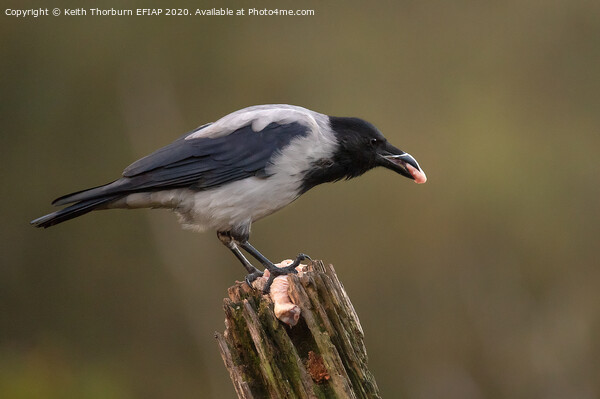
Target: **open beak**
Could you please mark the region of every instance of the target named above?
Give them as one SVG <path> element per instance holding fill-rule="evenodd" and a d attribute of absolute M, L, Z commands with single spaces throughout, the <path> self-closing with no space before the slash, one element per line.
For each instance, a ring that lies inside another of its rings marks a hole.
<path fill-rule="evenodd" d="M 416 183 L 421 184 L 427 181 L 426 175 L 420 167 L 418 163 L 410 154 L 406 153 L 401 150 L 396 148 L 387 142 L 386 146 L 379 151 L 378 154 L 380 158 L 380 165 L 392 170 L 406 177 L 413 179 Z"/>

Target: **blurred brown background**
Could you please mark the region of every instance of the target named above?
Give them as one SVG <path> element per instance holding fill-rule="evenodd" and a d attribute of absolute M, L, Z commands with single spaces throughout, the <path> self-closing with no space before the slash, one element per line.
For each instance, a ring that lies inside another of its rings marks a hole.
<path fill-rule="evenodd" d="M 0 242 L 0 398 L 232 398 L 234 393 L 212 334 L 224 328 L 221 304 L 227 289 L 244 271 L 212 233 L 201 235 L 180 230 L 175 217 L 166 211 L 115 211 L 94 213 L 45 231 L 30 228 L 27 221 L 53 210 L 49 202 L 59 195 L 115 180 L 126 165 L 197 126 L 248 105 L 279 102 L 301 105 L 327 114 L 362 117 L 376 124 L 393 143 L 417 157 L 430 179 L 423 187 L 381 169 L 353 181 L 317 187 L 287 209 L 253 225 L 253 244 L 275 261 L 302 252 L 334 264 L 352 299 L 364 327 L 371 366 L 385 398 L 600 398 L 600 268 L 597 254 L 600 229 L 598 151 L 600 147 L 600 3 L 580 0 L 483 2 L 407 1 L 373 3 L 287 2 L 179 2 L 175 7 L 313 8 L 315 17 L 54 17 L 18 19 L 4 15 L 4 8 L 40 7 L 32 2 L 5 2 L 0 19 L 1 150 L 2 224 Z M 152 7 L 141 2 L 102 4 L 93 7 Z M 74 6 L 57 0 L 48 8 Z"/>

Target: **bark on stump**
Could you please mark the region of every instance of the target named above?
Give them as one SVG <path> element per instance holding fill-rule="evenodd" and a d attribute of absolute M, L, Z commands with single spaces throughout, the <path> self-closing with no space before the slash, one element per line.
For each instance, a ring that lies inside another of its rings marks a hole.
<path fill-rule="evenodd" d="M 224 298 L 225 321 L 226 329 L 223 334 L 215 333 L 221 353 L 239 398 L 250 399 L 274 398 L 380 398 L 378 387 L 372 374 L 367 367 L 367 358 L 363 331 L 353 306 L 336 274 L 332 265 L 325 266 L 321 261 L 314 261 L 303 276 L 289 275 L 289 295 L 293 303 L 300 307 L 301 315 L 298 324 L 291 328 L 274 317 L 272 299 L 241 282 L 228 289 L 229 298 Z"/>

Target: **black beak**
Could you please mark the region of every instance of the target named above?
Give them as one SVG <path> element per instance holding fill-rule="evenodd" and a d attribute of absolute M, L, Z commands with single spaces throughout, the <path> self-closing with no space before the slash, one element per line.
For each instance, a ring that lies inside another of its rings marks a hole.
<path fill-rule="evenodd" d="M 410 154 L 406 153 L 386 142 L 385 146 L 378 150 L 379 160 L 379 164 L 400 174 L 406 177 L 414 180 L 417 184 L 425 183 L 427 179 L 426 175 L 420 167 L 418 163 Z"/>

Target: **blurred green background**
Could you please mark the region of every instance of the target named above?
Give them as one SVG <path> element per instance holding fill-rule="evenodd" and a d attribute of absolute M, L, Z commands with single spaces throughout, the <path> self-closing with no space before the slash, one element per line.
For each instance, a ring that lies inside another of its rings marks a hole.
<path fill-rule="evenodd" d="M 126 165 L 195 127 L 246 106 L 265 103 L 291 103 L 333 115 L 362 117 L 374 123 L 394 144 L 417 157 L 430 181 L 421 187 L 386 170 L 375 170 L 356 180 L 317 187 L 287 209 L 253 225 L 253 244 L 273 260 L 289 258 L 301 251 L 334 264 L 360 316 L 365 332 L 370 365 L 385 398 L 600 398 L 600 270 L 597 251 L 600 234 L 600 162 L 600 2 L 578 0 L 481 2 L 470 1 L 322 2 L 178 2 L 170 7 L 314 8 L 315 17 L 54 17 L 18 19 L 4 15 L 4 8 L 69 7 L 73 2 L 57 1 L 52 4 L 4 1 L 0 25 L 0 75 L 2 224 L 0 242 L 0 398 L 231 398 L 235 396 L 212 333 L 224 330 L 221 306 L 228 287 L 245 273 L 212 232 L 201 235 L 181 230 L 169 211 L 101 211 L 44 231 L 31 228 L 28 221 L 53 210 L 49 202 L 59 195 L 115 180 Z M 136 2 L 85 6 L 133 8 L 166 6 L 166 2 Z"/>

